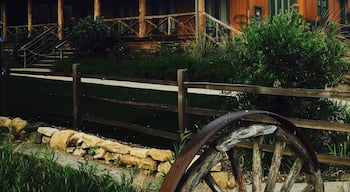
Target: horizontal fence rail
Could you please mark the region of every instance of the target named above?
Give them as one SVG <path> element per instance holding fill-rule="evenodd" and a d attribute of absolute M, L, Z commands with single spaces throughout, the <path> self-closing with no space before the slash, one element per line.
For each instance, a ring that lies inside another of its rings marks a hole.
<path fill-rule="evenodd" d="M 127 80 L 121 81 L 117 81 L 104 78 L 97 79 L 92 77 L 81 77 L 78 67 L 74 70 L 73 77 L 53 76 L 29 75 L 11 73 L 12 76 L 46 79 L 52 80 L 74 82 L 74 88 L 72 96 L 76 99 L 73 103 L 73 111 L 69 112 L 65 112 L 65 115 L 74 115 L 74 120 L 73 124 L 77 129 L 83 121 L 112 126 L 160 137 L 172 140 L 177 140 L 181 137 L 178 135 L 188 128 L 188 114 L 204 116 L 219 116 L 231 112 L 226 110 L 192 107 L 187 101 L 191 94 L 207 94 L 206 91 L 214 91 L 212 95 L 225 96 L 225 92 L 234 92 L 251 93 L 267 95 L 289 96 L 294 97 L 331 98 L 346 100 L 350 97 L 350 91 L 324 90 L 304 89 L 276 88 L 248 85 L 202 82 L 192 82 L 188 81 L 187 70 L 178 70 L 178 86 L 174 85 L 174 82 L 164 81 L 165 84 L 158 84 L 163 82 L 159 80 L 155 81 L 139 80 L 142 82 L 135 82 Z M 177 113 L 179 129 L 177 133 L 155 129 L 126 122 L 105 119 L 91 115 L 82 114 L 80 110 L 81 100 L 86 100 L 109 105 L 109 106 L 118 105 L 128 106 L 132 108 L 169 112 Z M 178 96 L 178 105 L 172 105 L 165 103 L 152 103 L 120 100 L 88 95 L 84 92 L 82 84 L 91 84 L 134 88 L 148 90 L 148 89 L 169 92 L 177 92 Z M 287 118 L 298 127 L 304 129 L 309 129 L 340 132 L 350 134 L 350 125 L 345 123 L 332 122 L 326 121 L 305 119 Z M 341 158 L 325 154 L 318 154 L 319 162 L 350 166 L 350 159 L 346 158 Z M 273 120 L 259 116 L 251 116 L 242 120 L 248 121 L 268 123 L 275 124 Z M 66 97 L 71 94 L 62 92 L 56 95 Z M 249 148 L 249 144 L 242 143 L 242 147 Z M 41 88 L 38 92 L 49 95 Z M 268 153 L 270 148 L 266 145 L 265 149 Z M 52 113 L 58 113 L 58 110 L 51 110 Z M 42 106 L 36 109 L 44 110 Z"/>

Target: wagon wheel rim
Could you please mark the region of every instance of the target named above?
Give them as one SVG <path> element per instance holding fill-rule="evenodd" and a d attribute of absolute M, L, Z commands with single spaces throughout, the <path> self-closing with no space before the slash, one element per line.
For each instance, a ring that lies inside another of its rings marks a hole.
<path fill-rule="evenodd" d="M 259 111 L 255 110 L 253 111 L 241 111 L 227 114 L 211 122 L 198 133 L 192 139 L 185 149 L 181 152 L 179 156 L 173 164 L 162 185 L 160 191 L 175 191 L 177 187 L 184 183 L 181 180 L 193 158 L 206 143 L 222 128 L 234 121 L 245 116 L 256 114 L 268 116 L 279 122 L 284 129 L 278 132 L 280 136 L 286 133 L 295 137 L 297 137 L 302 147 L 303 153 L 301 154 L 309 156 L 306 158 L 300 158 L 308 162 L 303 165 L 307 164 L 307 171 L 313 173 L 308 180 L 308 188 L 312 189 L 316 186 L 322 190 L 323 185 L 322 178 L 320 178 L 319 165 L 315 154 L 305 137 L 296 127 L 296 126 L 280 115 L 265 111 Z M 295 171 L 299 172 L 303 164 L 301 160 L 295 160 L 295 168 L 291 168 Z M 231 149 L 227 150 L 231 163 L 237 161 L 232 155 L 232 146 Z M 274 186 L 274 182 L 268 180 L 268 186 Z M 258 186 L 255 181 L 253 184 L 253 189 Z M 257 145 L 258 150 L 252 150 L 256 152 L 261 151 Z M 240 191 L 245 191 L 244 188 L 240 187 Z M 290 184 L 286 184 L 287 188 L 290 187 Z M 293 177 L 289 180 L 294 182 Z M 279 144 L 283 147 L 283 143 Z M 275 156 L 279 156 L 277 152 Z M 206 180 L 210 181 L 210 177 Z M 255 191 L 259 191 L 258 187 Z M 238 174 L 234 172 L 233 174 Z"/>

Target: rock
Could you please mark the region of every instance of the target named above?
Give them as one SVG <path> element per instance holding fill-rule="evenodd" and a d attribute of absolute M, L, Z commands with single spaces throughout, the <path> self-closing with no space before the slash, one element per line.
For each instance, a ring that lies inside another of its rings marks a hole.
<path fill-rule="evenodd" d="M 129 146 L 121 144 L 117 142 L 115 142 L 108 140 L 106 140 L 102 142 L 99 142 L 97 145 L 104 148 L 105 149 L 109 152 L 123 154 L 128 154 L 130 149 L 132 149 Z"/>
<path fill-rule="evenodd" d="M 129 150 L 130 155 L 142 158 L 146 158 L 148 155 L 149 149 L 141 148 L 130 148 L 130 152 Z"/>
<path fill-rule="evenodd" d="M 211 169 L 212 172 L 220 172 L 222 169 L 222 165 L 220 162 L 213 167 Z"/>
<path fill-rule="evenodd" d="M 174 156 L 172 151 L 170 150 L 164 150 L 154 149 L 150 149 L 148 153 L 154 160 L 160 161 L 162 162 L 174 159 Z"/>
<path fill-rule="evenodd" d="M 86 155 L 87 153 L 87 151 L 83 149 L 79 148 L 76 148 L 73 152 L 72 154 L 76 156 L 81 156 L 82 157 Z"/>
<path fill-rule="evenodd" d="M 113 153 L 107 152 L 106 152 L 104 156 L 105 161 L 114 161 L 115 160 L 114 157 Z"/>
<path fill-rule="evenodd" d="M 0 116 L 0 127 L 6 127 L 6 128 L 10 127 L 11 123 L 11 119 L 10 119 L 7 117 Z"/>
<path fill-rule="evenodd" d="M 228 182 L 228 173 L 226 172 L 215 172 L 211 173 L 211 175 L 214 179 L 217 184 L 223 189 L 227 189 L 228 185 L 227 186 Z"/>
<path fill-rule="evenodd" d="M 96 136 L 85 134 L 84 134 L 82 138 L 85 144 L 90 147 L 95 147 L 100 145 L 97 144 L 99 144 L 103 142 L 104 142 L 104 140 Z"/>
<path fill-rule="evenodd" d="M 77 146 L 81 145 L 84 141 L 84 137 L 85 133 L 78 132 L 78 133 L 73 134 L 70 139 L 69 141 L 69 145 L 72 146 Z"/>
<path fill-rule="evenodd" d="M 150 158 L 141 158 L 129 155 L 122 155 L 120 158 L 121 163 L 129 165 L 137 165 L 139 168 L 148 170 L 154 172 L 152 171 L 156 171 L 157 167 L 157 162 L 154 160 Z"/>
<path fill-rule="evenodd" d="M 11 127 L 13 128 L 14 132 L 18 134 L 19 133 L 22 131 L 27 124 L 27 121 L 24 120 L 18 117 L 11 120 Z"/>
<path fill-rule="evenodd" d="M 50 146 L 51 148 L 63 151 L 65 151 L 65 150 L 67 146 L 71 136 L 78 132 L 71 130 L 63 130 L 55 133 L 51 138 L 50 142 Z"/>
<path fill-rule="evenodd" d="M 74 147 L 67 147 L 66 150 L 67 153 L 73 153 L 74 152 L 76 148 Z"/>
<path fill-rule="evenodd" d="M 50 143 L 51 137 L 46 136 L 42 136 L 41 141 L 42 144 L 49 144 Z"/>
<path fill-rule="evenodd" d="M 37 132 L 41 133 L 41 134 L 46 136 L 48 137 L 52 137 L 54 133 L 55 133 L 60 130 L 58 130 L 58 129 L 50 127 L 38 127 Z"/>
<path fill-rule="evenodd" d="M 231 176 L 227 183 L 228 188 L 236 188 L 236 186 L 237 188 L 235 179 L 232 175 L 232 178 Z"/>
<path fill-rule="evenodd" d="M 36 132 L 33 132 L 29 134 L 28 138 L 28 142 L 34 144 L 38 144 L 42 143 L 42 135 L 40 133 Z"/>
<path fill-rule="evenodd" d="M 171 161 L 169 161 L 160 163 L 157 169 L 157 171 L 165 175 L 166 174 L 168 173 L 171 167 L 173 162 L 175 161 L 173 160 Z"/>
<path fill-rule="evenodd" d="M 103 147 L 99 148 L 95 151 L 95 156 L 94 154 L 93 159 L 104 159 L 104 157 L 107 151 L 103 148 L 101 148 Z"/>

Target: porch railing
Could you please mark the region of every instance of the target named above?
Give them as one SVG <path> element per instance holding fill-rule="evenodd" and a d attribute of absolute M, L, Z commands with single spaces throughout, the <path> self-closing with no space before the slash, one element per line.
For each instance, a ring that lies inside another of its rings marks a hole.
<path fill-rule="evenodd" d="M 10 41 L 14 35 L 19 32 L 23 30 L 28 30 L 28 25 L 19 25 L 15 26 L 7 26 L 7 30 L 6 30 L 8 34 L 7 37 L 8 37 Z M 32 25 L 32 33 L 35 34 L 39 34 L 43 32 L 56 25 L 58 25 L 55 23 L 50 23 L 46 24 L 38 24 Z"/>
<path fill-rule="evenodd" d="M 186 37 L 191 38 L 195 38 L 196 28 L 196 23 L 195 12 L 190 12 L 188 13 L 182 13 L 161 15 L 145 16 L 146 30 L 144 37 L 153 37 L 172 36 L 178 38 Z M 204 13 L 206 28 L 205 28 L 203 36 L 213 42 L 219 42 L 230 35 L 232 37 L 243 33 L 233 28 L 229 25 L 219 20 L 212 16 L 207 13 Z M 139 17 L 128 17 L 124 18 L 120 18 L 104 19 L 105 22 L 109 23 L 113 26 L 116 33 L 118 37 L 127 37 L 134 38 L 139 35 Z"/>

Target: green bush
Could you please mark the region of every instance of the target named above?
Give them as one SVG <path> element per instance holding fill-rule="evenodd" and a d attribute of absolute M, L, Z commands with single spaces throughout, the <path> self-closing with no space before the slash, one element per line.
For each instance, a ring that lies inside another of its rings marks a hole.
<path fill-rule="evenodd" d="M 78 56 L 96 56 L 100 55 L 105 56 L 107 49 L 112 47 L 114 42 L 114 38 L 110 29 L 107 25 L 103 20 L 103 18 L 99 17 L 95 20 L 90 16 L 81 19 L 77 25 L 72 27 L 71 29 L 66 29 L 70 32 L 67 32 L 67 39 L 70 43 L 73 48 L 75 48 L 75 54 Z"/>
<path fill-rule="evenodd" d="M 291 13 L 282 13 L 274 17 L 273 20 L 265 23 L 253 23 L 248 27 L 244 29 L 244 35 L 236 39 L 233 59 L 235 66 L 244 66 L 244 73 L 246 76 L 244 83 L 257 85 L 272 86 L 276 81 L 280 81 L 280 86 L 294 88 L 294 87 L 303 88 L 323 88 L 328 85 L 334 85 L 339 80 L 346 65 L 341 59 L 344 54 L 344 46 L 337 38 L 337 33 L 335 24 L 331 23 L 326 27 L 316 31 L 312 31 L 309 24 L 302 24 L 302 16 L 293 12 Z"/>

